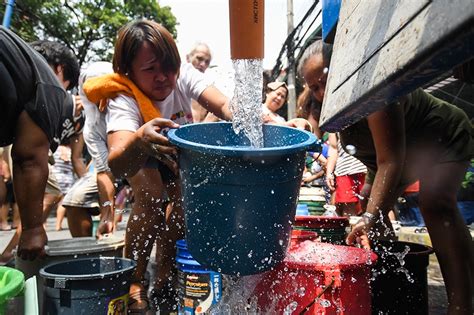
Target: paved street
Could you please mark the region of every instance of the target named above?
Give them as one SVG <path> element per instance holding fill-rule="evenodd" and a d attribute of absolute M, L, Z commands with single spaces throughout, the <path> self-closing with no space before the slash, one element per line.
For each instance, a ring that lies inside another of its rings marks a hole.
<path fill-rule="evenodd" d="M 445 314 L 446 312 L 447 301 L 444 289 L 444 283 L 440 275 L 439 267 L 431 258 L 430 266 L 428 270 L 429 297 L 430 309 L 430 315 L 438 315 Z M 60 231 L 54 231 L 55 223 L 55 218 L 52 217 L 48 219 L 47 226 L 47 231 L 49 240 L 69 239 L 71 236 L 67 227 L 67 220 L 65 220 L 63 225 L 64 229 Z M 0 234 L 0 248 L 2 251 L 15 231 L 2 232 Z M 116 237 L 123 237 L 125 233 L 126 223 L 129 215 L 125 213 L 122 221 L 118 226 L 118 230 L 116 233 Z"/>

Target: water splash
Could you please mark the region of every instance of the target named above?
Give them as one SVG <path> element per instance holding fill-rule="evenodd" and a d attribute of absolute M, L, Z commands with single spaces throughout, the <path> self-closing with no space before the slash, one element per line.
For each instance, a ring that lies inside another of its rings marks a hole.
<path fill-rule="evenodd" d="M 263 138 L 262 101 L 263 69 L 261 59 L 238 59 L 233 61 L 233 65 L 235 73 L 235 86 L 234 95 L 231 101 L 230 106 L 233 116 L 233 129 L 238 135 L 242 130 L 249 140 L 252 146 L 258 148 L 264 147 Z"/>
<path fill-rule="evenodd" d="M 257 303 L 257 297 L 252 295 L 255 288 L 265 273 L 261 274 L 237 277 L 239 276 L 224 276 L 223 280 L 225 283 L 221 301 L 212 307 L 209 313 L 213 315 L 228 314 L 259 314 L 260 312 Z"/>

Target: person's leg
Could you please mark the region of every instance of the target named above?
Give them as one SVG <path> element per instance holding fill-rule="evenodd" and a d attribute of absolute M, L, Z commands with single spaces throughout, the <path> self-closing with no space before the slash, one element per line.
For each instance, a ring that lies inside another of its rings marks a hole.
<path fill-rule="evenodd" d="M 136 297 L 130 307 L 132 309 L 143 309 L 151 306 L 143 299 L 143 291 L 146 297 L 146 290 L 143 284 L 148 263 L 156 236 L 160 231 L 159 226 L 163 224 L 165 217 L 162 207 L 163 201 L 163 194 L 164 188 L 159 170 L 151 168 L 142 168 L 136 175 L 129 179 L 130 184 L 134 193 L 135 200 L 127 226 L 127 231 L 125 235 L 124 257 L 136 260 L 137 266 L 132 276 L 130 290 L 130 296 Z"/>
<path fill-rule="evenodd" d="M 58 205 L 62 198 L 62 195 L 47 193 L 45 193 L 43 200 L 43 221 L 45 224 L 47 220 L 52 209 Z"/>
<path fill-rule="evenodd" d="M 336 189 L 335 194 L 336 210 L 339 216 L 355 216 L 361 214 L 361 207 L 359 197 L 363 184 L 364 183 L 360 181 L 363 180 L 363 176 L 359 176 L 359 174 L 351 174 L 353 175 L 336 176 Z"/>
<path fill-rule="evenodd" d="M 21 222 L 19 212 L 18 204 L 15 202 L 14 201 L 11 205 L 11 207 L 13 211 L 13 220 L 12 227 L 15 228 L 19 227 L 21 224 Z"/>
<path fill-rule="evenodd" d="M 130 187 L 127 185 L 121 188 L 116 195 L 114 202 L 115 209 L 114 220 L 114 225 L 116 229 L 117 224 L 122 221 L 123 213 L 131 191 Z"/>
<path fill-rule="evenodd" d="M 66 214 L 66 210 L 64 206 L 63 207 L 62 202 L 59 202 L 56 212 L 56 225 L 55 230 L 58 231 L 62 230 L 62 223 Z"/>
<path fill-rule="evenodd" d="M 21 233 L 21 224 L 19 224 L 15 232 L 9 242 L 0 256 L 0 264 L 5 264 L 12 260 L 14 258 L 13 251 L 17 248 L 19 241 Z"/>
<path fill-rule="evenodd" d="M 336 210 L 338 215 L 348 217 L 352 216 L 356 216 L 360 214 L 361 209 L 359 204 L 354 202 L 348 202 L 346 203 L 336 203 Z"/>
<path fill-rule="evenodd" d="M 174 312 L 177 308 L 177 285 L 178 281 L 177 277 L 176 254 L 176 242 L 185 237 L 184 232 L 184 216 L 181 201 L 181 193 L 179 185 L 175 182 L 167 186 L 168 197 L 173 201 L 167 204 L 166 211 L 166 223 L 160 226 L 160 232 L 157 237 L 156 248 L 156 269 L 153 289 L 151 295 L 152 301 L 156 309 L 163 313 Z"/>
<path fill-rule="evenodd" d="M 178 181 L 175 181 L 166 186 L 169 197 L 172 201 L 166 206 L 166 223 L 160 227 L 160 231 L 157 237 L 156 263 L 157 269 L 154 285 L 155 290 L 159 290 L 167 283 L 176 276 L 176 266 L 175 262 L 176 252 L 176 242 L 185 237 L 184 230 L 184 215 L 181 202 L 181 191 Z"/>
<path fill-rule="evenodd" d="M 48 163 L 48 175 L 44 198 L 43 199 L 43 222 L 46 223 L 48 217 L 52 209 L 54 209 L 59 203 L 62 200 L 63 196 L 60 186 L 55 175 L 54 176 L 53 167 Z"/>
<path fill-rule="evenodd" d="M 82 237 L 91 236 L 92 230 L 92 220 L 91 215 L 98 214 L 99 205 L 98 198 L 98 194 L 96 177 L 94 173 L 87 173 L 86 175 L 77 180 L 69 190 L 62 202 L 62 205 L 66 208 L 68 226 L 73 237 Z"/>
<path fill-rule="evenodd" d="M 65 208 L 67 212 L 67 220 L 70 232 L 72 237 L 90 237 L 92 233 L 92 219 L 88 208 L 72 207 L 66 206 Z"/>
<path fill-rule="evenodd" d="M 468 165 L 466 161 L 439 164 L 423 169 L 420 180 L 420 192 L 419 196 L 420 208 L 439 262 L 445 283 L 449 304 L 449 314 L 473 314 L 472 302 L 473 292 L 474 255 L 471 236 L 457 208 L 456 195 Z"/>
<path fill-rule="evenodd" d="M 6 184 L 5 184 L 3 176 L 0 176 L 0 230 L 6 231 L 11 229 L 11 227 L 8 223 L 8 212 L 9 210 L 7 206 L 6 199 L 7 191 Z M 0 166 L 1 168 L 1 164 L 0 162 Z"/>

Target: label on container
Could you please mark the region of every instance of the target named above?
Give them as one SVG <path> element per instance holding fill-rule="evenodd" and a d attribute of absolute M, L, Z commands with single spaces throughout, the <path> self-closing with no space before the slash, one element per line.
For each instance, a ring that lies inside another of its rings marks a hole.
<path fill-rule="evenodd" d="M 128 293 L 124 295 L 111 300 L 108 305 L 108 309 L 107 314 L 110 315 L 126 315 L 127 313 L 127 307 L 129 295 Z"/>
<path fill-rule="evenodd" d="M 220 301 L 222 294 L 222 282 L 220 274 L 212 271 L 202 273 L 192 272 L 185 272 L 178 269 L 178 274 L 179 314 L 187 315 L 202 314 L 210 309 L 210 307 Z"/>

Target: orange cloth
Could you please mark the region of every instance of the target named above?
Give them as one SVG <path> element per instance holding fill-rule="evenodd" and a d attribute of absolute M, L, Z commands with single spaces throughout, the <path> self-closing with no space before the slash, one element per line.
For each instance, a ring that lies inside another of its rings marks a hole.
<path fill-rule="evenodd" d="M 160 111 L 155 107 L 150 99 L 130 80 L 126 76 L 116 73 L 114 73 L 88 79 L 84 84 L 83 87 L 84 92 L 90 101 L 98 105 L 100 111 L 104 111 L 106 107 L 108 99 L 114 98 L 119 94 L 125 94 L 132 97 L 137 101 L 140 112 L 145 123 L 157 117 L 161 117 Z"/>

